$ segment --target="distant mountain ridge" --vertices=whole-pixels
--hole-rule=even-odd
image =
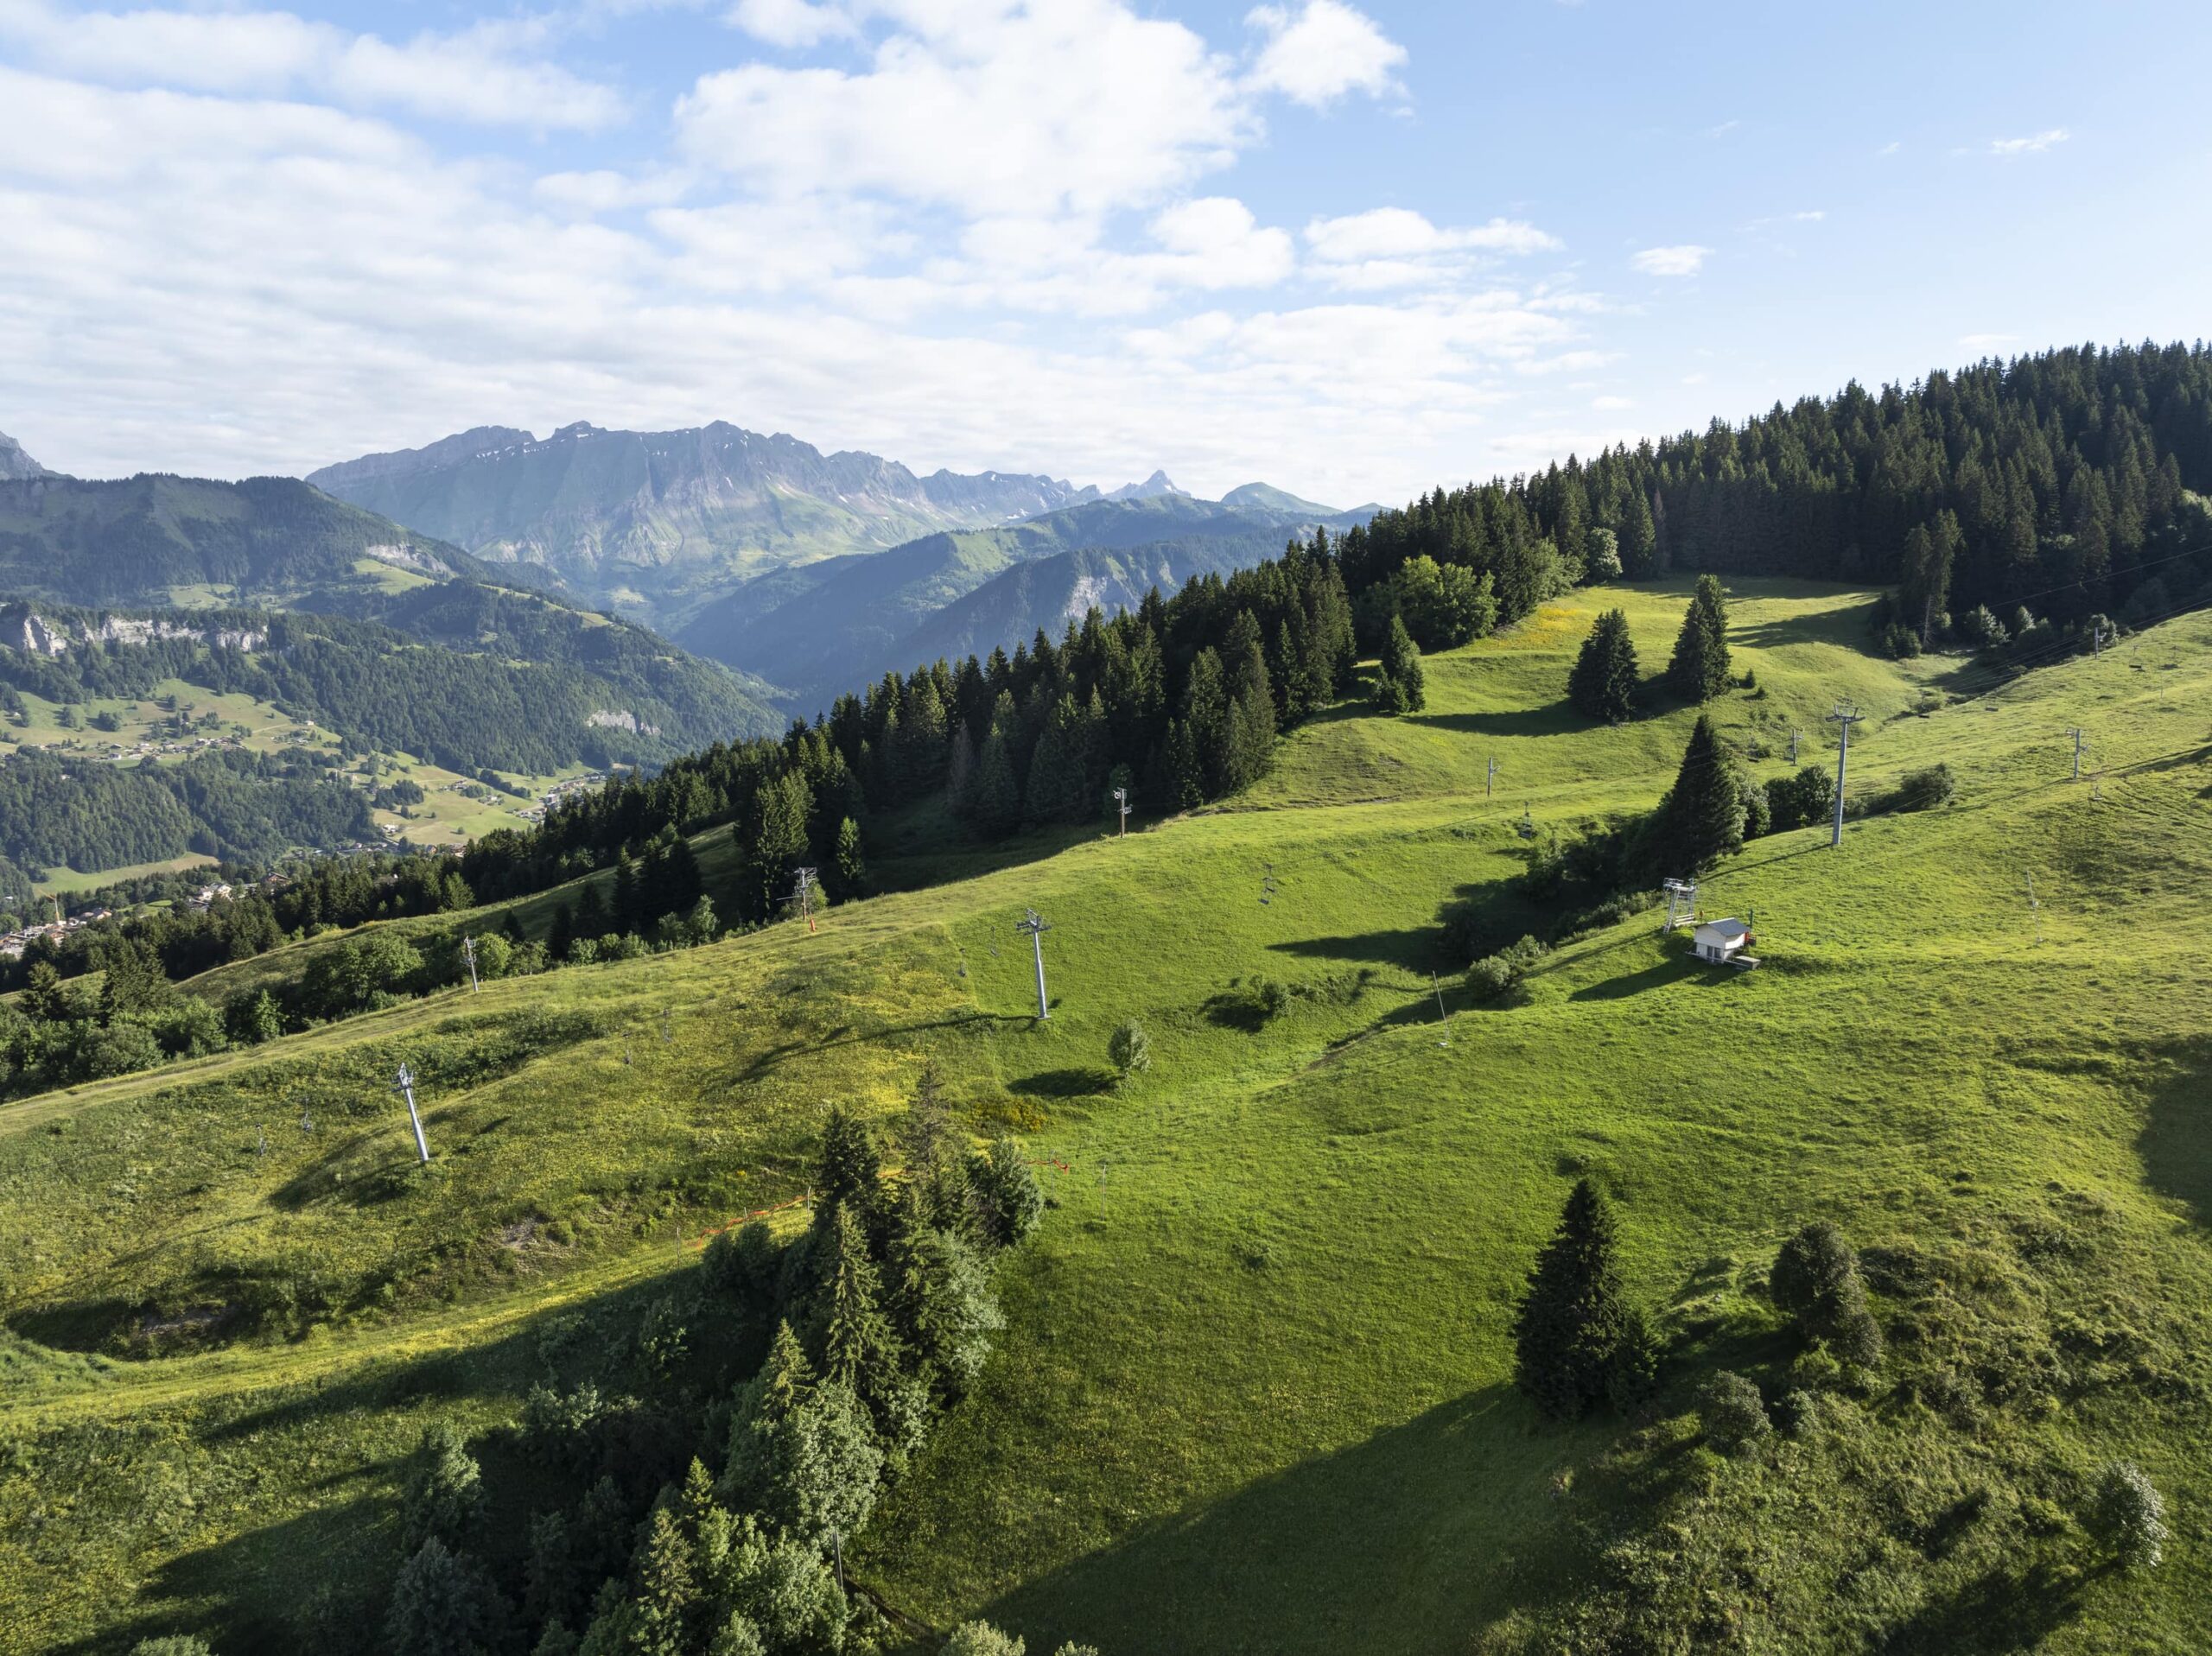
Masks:
[[[4,433],[0,433],[0,481],[17,480],[48,475],[48,469],[34,460],[16,440]]]
[[[760,676],[783,690],[786,705],[802,710],[891,670],[904,671],[938,656],[981,652],[1027,639],[1040,627],[1054,634],[1094,604],[1109,612],[1136,604],[1152,586],[1175,588],[1193,575],[1229,573],[1280,553],[1287,539],[1319,525],[1341,530],[1366,515],[1338,513],[1261,485],[1249,485],[1241,507],[1201,500],[1168,486],[1141,497],[1102,497],[1014,524],[925,536],[888,550],[829,560],[759,577],[704,607],[676,637],[686,648]],[[1295,510],[1263,503],[1266,496],[1295,502]]]
[[[579,421],[540,441],[526,430],[480,427],[414,450],[375,454],[317,470],[307,480],[329,493],[499,564],[538,564],[594,606],[617,606],[660,625],[677,625],[742,579],[856,550],[888,549],[935,531],[1001,524],[1096,498],[1099,492],[1044,476],[991,472],[963,476],[944,469],[922,477],[901,464],[855,450],[827,454],[788,435],[762,435],[725,422],[668,432],[611,431]]]

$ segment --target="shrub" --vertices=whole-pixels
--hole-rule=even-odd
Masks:
[[[1535,937],[1525,935],[1520,940],[1493,955],[1474,962],[1469,968],[1465,980],[1470,991],[1478,1000],[1494,999],[1517,986],[1526,975],[1550,951]]]
[[[1893,659],[1910,659],[1918,656],[1922,650],[1922,641],[1916,631],[1901,622],[1892,621],[1885,631],[1882,642],[1884,652]]]
[[[1895,788],[1878,796],[1867,808],[1871,813],[1919,811],[1948,803],[1955,796],[1956,781],[1947,764],[1940,763],[1933,766],[1906,773]]]
[[[2162,1561],[2164,1545],[2171,1533],[2164,1520],[2164,1501],[2148,1476],[2133,1463],[2123,1461],[2108,1465],[2101,1477],[2083,1523],[2094,1538],[2126,1569],[2136,1570],[2153,1569]]]
[[[1287,986],[1277,980],[1262,979],[1255,987],[1255,1001],[1263,1018],[1270,1021],[1284,1014],[1289,1009],[1291,993]]]
[[[213,1656],[210,1646],[198,1637],[188,1635],[168,1635],[142,1640],[132,1647],[130,1656]]]
[[[1005,1634],[987,1622],[976,1621],[963,1624],[955,1628],[942,1647],[943,1656],[1024,1656],[1026,1644],[1020,1638]]]
[[[1115,1031],[1109,1044],[1109,1058],[1114,1068],[1125,1078],[1148,1070],[1152,1063],[1148,1036],[1141,1025],[1132,1020],[1124,1022]]]
[[[225,1003],[224,1022],[231,1040],[240,1044],[258,1044],[277,1038],[283,1032],[283,1012],[277,1002],[267,991],[241,991]]]
[[[1757,1386],[1740,1374],[1724,1370],[1709,1376],[1699,1390],[1697,1405],[1707,1439],[1721,1452],[1732,1455],[1747,1454],[1772,1428]]]

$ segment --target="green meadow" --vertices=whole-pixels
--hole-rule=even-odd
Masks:
[[[1955,657],[1893,663],[1868,653],[1868,592],[1751,580],[1730,588],[1737,688],[1710,710],[1758,776],[1834,759],[1833,711],[1853,701],[1852,793],[1942,761],[1958,778],[1949,806],[1758,839],[1700,883],[1700,911],[1756,919],[1758,971],[1700,968],[1653,911],[1561,943],[1507,999],[1472,1004],[1440,923],[1463,903],[1502,943],[1545,921],[1514,886],[1535,834],[1650,807],[1672,779],[1694,711],[1671,704],[1616,728],[1591,728],[1564,703],[1566,671],[1599,609],[1626,607],[1647,676],[1663,667],[1688,584],[1580,590],[1510,633],[1427,661],[1427,709],[1390,720],[1350,703],[1287,737],[1266,781],[1220,808],[983,855],[874,853],[884,895],[702,949],[452,992],[255,1048],[0,1107],[0,1650],[122,1651],[149,1633],[198,1630],[220,1651],[290,1647],[302,1637],[302,1564],[368,1603],[397,1569],[401,1464],[429,1419],[494,1434],[579,1316],[620,1317],[694,1262],[705,1232],[804,1195],[812,1136],[832,1099],[890,1126],[930,1069],[974,1136],[1016,1132],[1039,1163],[1052,1211],[1001,1278],[1009,1323],[976,1391],[948,1416],[849,1554],[856,1577],[920,1624],[986,1615],[1044,1650],[1075,1637],[1116,1653],[1650,1649],[2186,1652],[2211,1646],[2212,957],[2212,616],[2190,616],[2008,681]],[[1670,1341],[1664,1395],[1647,1416],[1548,1426],[1511,1385],[1513,1302],[1577,1177],[1614,1198],[1630,1289]],[[1815,1373],[1763,1292],[1776,1245],[1821,1218],[1859,1246],[1891,1348],[1875,1383]],[[1700,1448],[1691,1392],[1715,1367],[1820,1396],[1818,1422],[1738,1461]],[[2173,1533],[2158,1570],[2129,1575],[2098,1559],[2076,1516],[2100,1467],[2124,1456],[2164,1491]],[[1681,1642],[1634,1644],[1598,1616],[1680,1603]],[[421,1170],[390,1074],[404,1059],[419,1074],[434,1164]],[[1106,1044],[1129,1018],[1151,1035],[1151,1069],[1119,1082]],[[210,975],[205,993],[297,968],[308,943]],[[1051,1017],[1039,1022],[1022,916],[1042,913]],[[731,865],[725,829],[700,847],[710,886]],[[486,1478],[526,1494],[530,1473],[492,1458]],[[2069,780],[2077,726],[2094,777]]]

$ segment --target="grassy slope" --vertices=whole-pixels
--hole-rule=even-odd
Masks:
[[[1723,709],[1737,733],[1808,731],[1842,693],[1874,714],[1854,741],[1855,773],[1878,781],[1940,756],[1961,773],[1954,809],[1854,826],[1840,856],[1813,830],[1758,842],[1707,885],[1707,912],[1757,909],[1766,970],[1714,980],[1664,950],[1649,916],[1560,950],[1516,1008],[1455,1011],[1441,1046],[1428,982],[1439,903],[1517,870],[1523,806],[1541,822],[1648,804],[1671,774],[1687,714],[1592,733],[1555,705],[1571,649],[1599,602],[1626,601],[1649,668],[1662,662],[1681,593],[1580,594],[1519,634],[1429,663],[1430,712],[1402,722],[1340,716],[1293,737],[1276,777],[1240,806],[839,913],[811,940],[785,928],[702,950],[433,1000],[244,1054],[0,1111],[0,1267],[10,1321],[61,1330],[149,1287],[165,1311],[205,1302],[212,1272],[325,1257],[335,1275],[393,1285],[309,1338],[137,1364],[0,1353],[0,1518],[7,1649],[198,1620],[247,1629],[285,1612],[297,1547],[327,1548],[335,1576],[390,1571],[393,1461],[433,1409],[478,1424],[509,1414],[533,1370],[520,1329],[665,1268],[671,1235],[791,1191],[810,1111],[833,1094],[892,1110],[925,1061],[943,1067],[978,1132],[1014,1121],[1072,1171],[1047,1174],[1060,1209],[1007,1280],[1012,1327],[987,1379],[864,1539],[861,1567],[899,1602],[938,1621],[986,1607],[1042,1643],[1078,1632],[1112,1649],[1458,1649],[1558,1591],[1565,1526],[1608,1499],[1601,1464],[1618,1424],[1541,1431],[1508,1385],[1510,1297],[1574,1171],[1599,1171],[1618,1194],[1638,1292],[1708,1345],[1745,1317],[1736,1273],[1806,1217],[1834,1215],[1860,1240],[1970,1240],[2080,1196],[2110,1216],[2102,1291],[2168,1317],[2212,1288],[2205,1122],[2190,1104],[2212,1038],[2200,932],[2212,866],[2202,846],[2208,622],[2171,623],[2132,658],[2066,664],[1986,700],[1904,717],[1946,663],[1905,673],[1857,653],[1859,598],[1746,582],[1734,639],[1764,691]],[[2124,1447],[2177,1499],[2169,1566],[2145,1585],[2095,1583],[2054,1634],[2052,1648],[2190,1648],[2207,1640],[2204,1434],[2123,1395],[2065,1406],[1974,1452],[2075,1462]],[[441,1023],[528,1009],[600,1028],[432,1104],[438,1175],[407,1174],[404,1122],[367,1080],[394,1053],[468,1045]],[[1929,1594],[1966,1596],[2023,1544],[2005,1520],[1931,1568]],[[1028,966],[1009,928],[1025,903],[1047,913],[1055,1016],[1027,1025]],[[1847,1648],[1850,1608],[1783,1596],[1769,1642]],[[1154,1034],[1154,1071],[1118,1094],[1099,1070],[1108,1031],[1133,1013]],[[1262,973],[1306,991],[1264,1036],[1243,1026],[1236,991]],[[2080,722],[2108,766],[2101,804],[2064,784],[2063,726]],[[2032,872],[2044,909],[2036,948],[2021,880]],[[317,1134],[293,1125],[301,1094],[316,1094]]]

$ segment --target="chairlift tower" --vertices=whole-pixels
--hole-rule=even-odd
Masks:
[[[1128,790],[1125,788],[1117,788],[1113,790],[1113,797],[1116,801],[1119,819],[1118,837],[1125,837],[1127,819],[1132,809],[1128,798]]]
[[[1694,922],[1697,885],[1694,879],[1684,880],[1672,878],[1662,880],[1662,891],[1666,896],[1668,909],[1663,931],[1669,933],[1678,925],[1678,906],[1681,923]]]
[[[2069,727],[2067,733],[2072,737],[2074,744],[2072,780],[2077,782],[2082,778],[2082,763],[2085,733],[2081,727]]]
[[[1052,927],[1033,909],[1025,910],[1025,918],[1016,925],[1015,930],[1030,936],[1033,945],[1039,1022],[1050,1019],[1045,970],[1041,950],[1041,935]]]
[[[1840,724],[1839,758],[1833,818],[1832,848],[1840,847],[1844,824],[1845,795],[1849,731],[1853,724],[1865,718],[1852,703],[1840,703],[1830,718]]]
[[[418,1150],[420,1162],[426,1166],[431,1159],[414,1093],[415,1078],[409,1066],[403,1060],[397,1072],[395,1088],[404,1099]]]
[[[802,866],[794,870],[795,887],[786,900],[798,904],[811,935],[817,929],[811,910],[811,893],[818,886],[817,870],[810,866]]]
[[[478,974],[476,942],[472,935],[462,939],[461,952],[467,965],[471,981],[472,993],[480,993],[480,985]]]

